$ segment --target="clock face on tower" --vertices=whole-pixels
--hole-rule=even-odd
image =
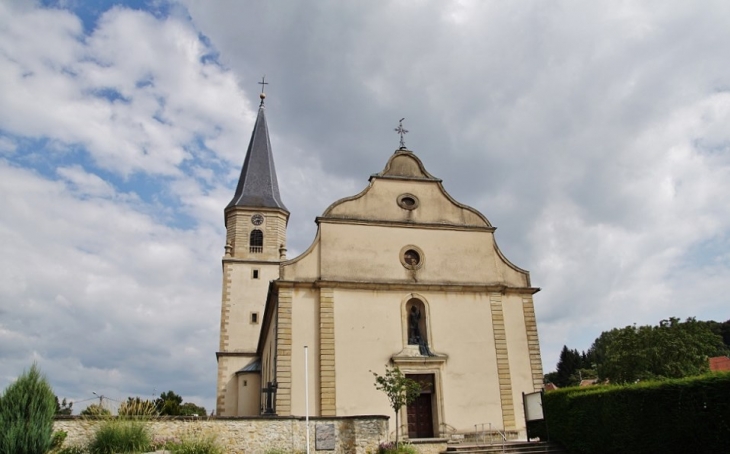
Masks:
[[[251,221],[254,225],[258,226],[262,224],[264,220],[263,216],[260,214],[255,214],[251,217]]]

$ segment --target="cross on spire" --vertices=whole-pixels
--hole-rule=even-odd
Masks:
[[[257,83],[261,85],[262,85],[260,97],[261,100],[261,104],[259,105],[263,106],[265,97],[266,97],[265,92],[264,94],[265,85],[267,85],[270,83],[265,82],[265,75],[262,76],[262,81]]]
[[[408,133],[409,131],[403,128],[403,127],[402,123],[405,118],[401,118],[399,121],[399,126],[393,130],[400,134],[400,149],[405,150],[406,148],[404,140],[404,135]]]

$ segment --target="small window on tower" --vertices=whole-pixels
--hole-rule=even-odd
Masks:
[[[253,312],[249,315],[251,315],[251,323],[254,324],[258,324],[259,322],[259,315],[257,312]]]
[[[259,269],[253,269],[252,272],[252,279],[259,279]]]

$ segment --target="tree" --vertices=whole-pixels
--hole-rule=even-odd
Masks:
[[[207,414],[206,409],[203,407],[190,402],[184,402],[180,407],[180,415],[191,416],[206,416]]]
[[[714,321],[706,321],[713,333],[721,336],[724,344],[728,347],[730,347],[730,320],[721,323]]]
[[[721,336],[712,332],[708,324],[689,317],[684,323],[677,318],[671,318],[660,322],[658,326],[629,326],[604,332],[597,338],[592,347],[596,358],[599,378],[616,383],[629,383],[647,379],[676,378],[701,374],[708,370],[708,357],[727,354],[727,348],[724,344]]]
[[[34,363],[29,371],[25,372],[13,383],[7,387],[0,399],[0,454],[45,454],[51,446],[53,418],[56,410],[56,402],[55,395],[47,381]]]
[[[190,416],[194,415],[203,416],[207,414],[205,408],[190,402],[183,403],[183,398],[171,390],[160,394],[160,397],[155,400],[154,404],[159,415],[172,416],[182,415],[185,416]]]
[[[184,399],[171,390],[170,391],[162,393],[159,398],[155,400],[155,405],[159,414],[169,416],[181,415],[180,405],[181,406]]]
[[[65,397],[60,403],[56,395],[56,415],[71,415],[72,413],[73,402],[68,401]]]
[[[544,374],[543,381],[544,384],[551,383],[556,384],[557,378],[557,373],[558,372],[555,371]]]
[[[566,387],[578,384],[575,380],[576,373],[581,368],[581,354],[576,350],[567,349],[569,348],[564,345],[560,355],[556,370],[555,380],[553,383],[559,387]]]
[[[397,366],[390,366],[386,365],[386,374],[382,376],[374,372],[375,380],[375,388],[384,392],[388,398],[392,409],[394,410],[396,418],[396,446],[398,446],[399,436],[399,412],[402,407],[411,403],[420,395],[420,385],[416,382],[406,377]]]

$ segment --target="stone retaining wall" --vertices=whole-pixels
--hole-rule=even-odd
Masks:
[[[203,436],[214,435],[227,452],[233,454],[263,454],[270,450],[276,449],[294,453],[306,452],[306,420],[300,417],[218,418],[198,418],[181,417],[177,418],[156,418],[144,422],[149,425],[153,437],[178,438],[189,436]],[[330,454],[375,454],[380,442],[388,440],[388,416],[371,415],[371,416],[336,417],[322,417],[310,418],[310,449],[311,453]],[[68,435],[64,445],[85,444],[89,441],[96,427],[106,420],[75,416],[57,417],[54,423],[54,430],[65,430]]]
[[[439,454],[447,449],[448,445],[447,443],[448,439],[420,439],[416,440],[411,440],[410,442],[416,449],[419,454]]]

